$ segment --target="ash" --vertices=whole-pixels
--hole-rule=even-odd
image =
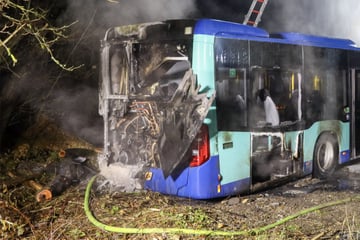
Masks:
[[[140,164],[136,165],[129,165],[118,162],[108,165],[106,158],[103,154],[98,156],[98,162],[100,171],[100,175],[104,177],[98,180],[98,185],[97,190],[102,191],[106,189],[110,189],[110,192],[134,192],[139,191],[143,189],[144,176],[143,171],[144,173],[144,166]]]

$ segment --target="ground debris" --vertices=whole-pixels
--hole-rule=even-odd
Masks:
[[[294,197],[283,196],[270,192],[266,196],[262,194],[255,194],[246,198],[237,198],[230,204],[221,200],[209,201],[192,200],[162,195],[158,193],[143,191],[132,193],[117,192],[109,193],[103,192],[94,192],[91,198],[91,208],[97,219],[111,226],[130,228],[165,228],[169,227],[184,229],[209,229],[227,231],[233,231],[246,230],[271,224],[287,216],[318,204],[349,197],[356,196],[356,193],[348,192],[342,192],[330,193],[322,191],[314,192]],[[26,186],[22,186],[1,194],[0,218],[5,227],[1,233],[1,237],[19,238],[19,236],[30,239],[48,239],[56,236],[62,239],[75,239],[79,238],[92,239],[114,239],[177,239],[199,239],[198,237],[181,234],[174,236],[167,234],[154,234],[144,235],[111,233],[99,229],[90,223],[86,217],[83,208],[84,189],[79,186],[70,188],[60,196],[44,203],[38,203],[34,201],[34,190]],[[316,237],[319,233],[323,233],[322,238],[331,238],[342,235],[350,229],[352,233],[359,230],[358,218],[360,212],[355,201],[350,203],[307,214],[260,234],[266,238],[277,239],[310,239]],[[204,239],[224,239],[216,236],[209,238],[204,235]],[[238,201],[241,199],[250,199],[247,201]]]
[[[185,199],[142,190],[130,193],[118,191],[108,191],[105,185],[102,191],[96,191],[95,185],[90,199],[91,209],[98,220],[111,226],[130,228],[166,228],[219,230],[228,232],[252,229],[269,225],[305,209],[321,204],[348,198],[357,198],[359,193],[352,190],[338,190],[324,186],[320,183],[310,179],[302,179],[296,182],[278,188],[252,195],[205,201]],[[219,236],[198,236],[182,234],[128,234],[114,233],[102,230],[92,224],[85,215],[84,208],[84,194],[87,181],[67,189],[59,196],[48,201],[39,203],[35,201],[36,190],[28,185],[24,184],[9,184],[13,179],[6,173],[11,170],[22,180],[31,175],[37,183],[45,185],[51,181],[53,176],[45,173],[39,174],[38,170],[54,161],[59,161],[58,150],[72,147],[77,148],[81,144],[75,144],[52,148],[47,145],[37,145],[29,144],[30,148],[20,154],[15,151],[2,154],[0,158],[0,239],[32,239],[36,240],[49,239],[224,239]],[[225,239],[354,239],[360,228],[360,209],[357,201],[351,201],[344,204],[319,210],[299,217],[261,233],[257,236],[229,237]],[[301,189],[314,189],[300,194],[284,194],[289,189]]]

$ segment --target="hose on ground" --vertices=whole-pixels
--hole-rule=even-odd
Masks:
[[[165,234],[163,233],[172,234],[197,235],[226,236],[251,236],[258,235],[277,226],[281,225],[291,220],[301,216],[318,210],[337,205],[343,204],[354,201],[360,201],[360,196],[353,198],[348,198],[318,205],[298,212],[281,219],[271,224],[262,227],[254,228],[249,230],[233,231],[228,231],[200,229],[169,228],[143,228],[121,227],[113,226],[105,224],[95,218],[90,208],[90,195],[92,186],[97,176],[98,175],[94,175],[90,180],[87,185],[85,193],[84,202],[84,207],[85,213],[91,223],[97,227],[106,231],[118,233],[129,234]]]

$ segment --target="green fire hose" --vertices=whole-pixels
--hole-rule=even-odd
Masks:
[[[111,232],[129,234],[161,234],[165,233],[172,234],[198,235],[225,236],[252,236],[257,235],[275,227],[285,223],[300,216],[325,208],[346,203],[353,201],[360,201],[360,196],[353,198],[348,198],[315,206],[298,212],[294,214],[279,220],[274,223],[262,227],[254,228],[249,230],[235,231],[230,231],[210,230],[175,228],[141,228],[121,227],[111,226],[103,223],[96,219],[92,213],[90,206],[90,195],[92,186],[97,176],[97,175],[90,179],[86,189],[84,200],[84,208],[86,215],[91,223],[101,229]]]

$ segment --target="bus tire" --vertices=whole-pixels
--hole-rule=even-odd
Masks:
[[[322,179],[326,178],[332,175],[335,171],[338,165],[339,148],[338,143],[336,138],[333,134],[327,133],[322,133],[318,140],[315,147],[314,156],[314,162],[313,166],[314,166],[313,176],[317,178]]]

